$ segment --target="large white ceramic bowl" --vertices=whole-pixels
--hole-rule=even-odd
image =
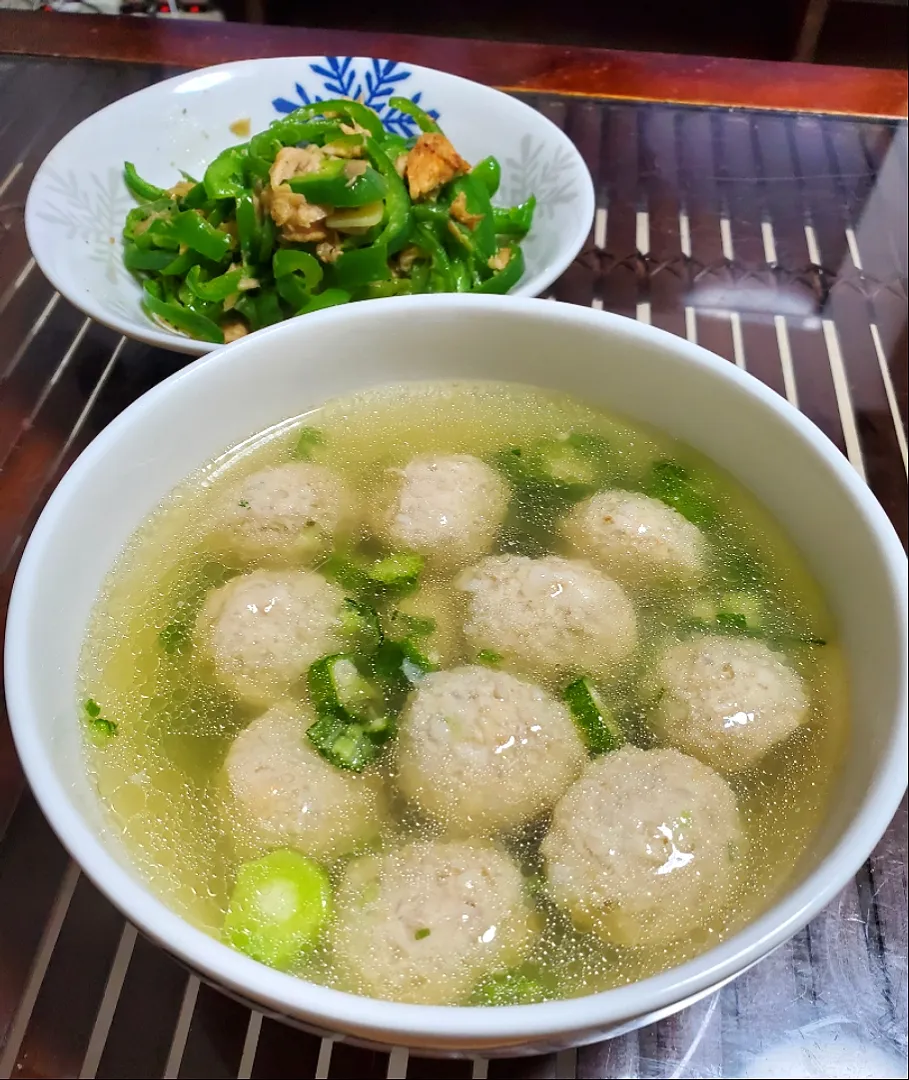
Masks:
[[[499,91],[447,73],[394,61],[357,57],[288,57],[247,60],[210,67],[163,81],[116,101],[79,124],[53,148],[35,175],[26,204],[25,227],[37,265],[60,293],[91,317],[129,337],[191,355],[206,354],[217,346],[186,337],[150,320],[141,307],[141,286],[123,265],[122,231],[125,215],[135,203],[122,180],[123,161],[133,161],[140,175],[165,189],[180,179],[180,169],[198,177],[220,150],[245,140],[229,130],[232,123],[248,118],[253,134],[296,107],[321,98],[358,97],[378,112],[389,131],[409,136],[417,132],[413,120],[389,105],[391,96],[407,96],[435,115],[459,152],[472,164],[493,153],[502,165],[502,182],[494,203],[512,206],[534,194],[538,201],[532,230],[522,245],[526,262],[525,274],[510,295],[539,296],[577,256],[590,231],[594,213],[594,187],[588,168],[575,146],[560,129],[530,106]]]
[[[541,301],[445,296],[385,300],[327,311],[265,330],[183,369],[133,404],[92,443],[61,482],[39,521],[22,559],[10,606],[6,648],[7,696],[15,741],[28,777],[46,816],[76,860],[133,922],[206,976],[263,1007],[314,1027],[380,1044],[489,1053],[541,1050],[599,1039],[670,1013],[739,973],[800,928],[840,890],[867,857],[898,805],[907,776],[907,673],[906,564],[901,546],[881,508],[846,460],[814,425],[755,379],[699,347],[642,324],[579,307]],[[792,872],[783,895],[746,929],[693,961],[640,983],[571,1001],[502,1008],[428,1007],[373,1001],[326,989],[261,966],[187,924],[155,898],[104,824],[104,811],[85,777],[75,696],[77,661],[88,617],[105,575],[131,533],[179,481],[217,454],[269,425],[335,397],[378,384],[435,378],[512,380],[557,389],[658,426],[717,460],[756,494],[784,526],[825,590],[841,630],[851,683],[852,736],[821,827]]]

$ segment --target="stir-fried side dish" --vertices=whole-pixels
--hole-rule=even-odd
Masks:
[[[351,99],[304,105],[245,142],[222,151],[198,181],[187,175],[167,190],[141,179],[131,162],[124,165],[124,181],[139,204],[127,214],[123,235],[125,266],[143,280],[145,310],[150,316],[191,337],[218,344],[290,317],[355,300],[428,292],[506,293],[523,277],[524,261],[520,243],[532,227],[535,198],[510,209],[492,206],[502,171],[494,156],[472,166],[462,158],[432,118],[407,98],[392,98],[391,106],[414,117],[422,133],[413,139],[387,132],[376,112]]]
[[[604,990],[663,970],[710,948],[771,902],[814,836],[845,735],[843,664],[829,613],[796,552],[754,500],[716,466],[664,436],[544,391],[511,385],[440,383],[391,387],[342,400],[267,430],[187,480],[138,532],[109,578],[86,638],[77,711],[95,781],[115,827],[158,893],[195,924],[263,963],[331,986],[400,1001],[448,1005],[528,1003]]]

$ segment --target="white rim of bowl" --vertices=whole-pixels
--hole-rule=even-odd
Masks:
[[[304,64],[322,57],[290,55],[286,56],[240,60],[202,68],[155,83],[115,101],[87,117],[62,137],[44,159],[32,180],[26,202],[24,216],[26,236],[37,264],[54,289],[92,319],[128,338],[189,355],[202,356],[224,346],[214,343],[202,342],[162,328],[148,318],[147,328],[137,329],[137,325],[104,310],[90,293],[85,296],[70,296],[61,279],[42,259],[32,239],[38,228],[36,223],[37,201],[36,188],[46,169],[53,167],[58,156],[65,152],[66,145],[85,126],[95,123],[98,118],[124,108],[126,103],[176,87],[210,73],[231,72],[270,63],[294,60]],[[582,210],[581,223],[565,246],[563,254],[535,275],[506,294],[510,297],[536,297],[556,281],[580,253],[593,225],[595,210],[595,188],[589,168],[575,145],[561,129],[545,116],[521,100],[494,87],[439,70],[414,64],[409,66],[413,73],[425,73],[476,87],[503,98],[531,114],[549,131],[554,141],[578,163],[582,189],[579,195]],[[373,58],[357,56],[355,60],[369,60]]]
[[[594,1031],[678,1004],[737,975],[794,934],[840,892],[870,854],[900,804],[907,777],[907,673],[904,665],[897,690],[898,714],[877,775],[852,822],[826,858],[796,888],[728,940],[685,964],[630,985],[583,997],[532,1005],[488,1007],[412,1005],[366,998],[325,987],[272,970],[236,952],[180,918],[109,854],[72,802],[30,720],[34,710],[21,672],[26,670],[30,591],[57,518],[93,467],[135,417],[151,411],[181,381],[205,378],[209,366],[235,361],[242,349],[268,348],[268,340],[292,331],[282,322],[175,373],[129,406],[86,448],[57,487],[35,527],[22,558],[10,600],[5,661],[8,706],[15,745],[36,798],[59,838],[87,875],[133,923],[195,969],[242,996],[324,1028],[344,1027],[393,1043],[444,1041],[469,1047],[489,1040],[495,1045],[530,1043],[574,1032]],[[886,569],[906,654],[906,561],[902,546],[882,507],[846,459],[811,421],[757,379],[704,349],[664,331],[609,313],[539,300],[440,294],[382,299],[342,311],[340,318],[367,321],[390,304],[398,317],[407,317],[408,309],[458,307],[466,303],[510,316],[579,323],[663,346],[682,360],[722,378],[784,419],[845,490],[876,541],[879,558]],[[327,334],[341,309],[330,309],[307,316]]]

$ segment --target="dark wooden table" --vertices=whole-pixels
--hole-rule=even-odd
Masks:
[[[621,312],[689,337],[745,368],[802,408],[837,444],[878,496],[907,541],[907,145],[905,73],[611,53],[594,50],[244,27],[181,27],[144,21],[0,13],[0,611],[5,604],[25,538],[51,489],[82,447],[127,404],[186,360],[127,340],[83,317],[51,288],[30,259],[21,217],[29,182],[44,155],[66,131],[96,108],[180,69],[250,55],[362,54],[422,62],[510,89],[562,126],[583,153],[595,178],[598,206],[594,228],[582,254],[550,292],[555,299]],[[613,1042],[539,1059],[444,1061],[381,1054],[314,1037],[239,1005],[205,984],[135,932],[69,861],[26,790],[3,717],[0,721],[0,1077],[400,1077],[647,1078],[906,1076],[907,1026],[906,803],[867,865],[841,896],[802,933],[736,982],[679,1015]]]

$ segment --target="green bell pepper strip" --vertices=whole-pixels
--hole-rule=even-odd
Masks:
[[[248,186],[252,187],[255,182],[259,181],[264,184],[268,182],[272,162],[254,153],[250,150],[247,155],[245,166],[245,176]]]
[[[366,284],[356,295],[356,299],[373,299],[391,296],[410,295],[415,291],[412,280],[408,278],[392,278],[385,281],[373,281]]]
[[[244,191],[236,198],[236,215],[237,229],[241,252],[245,261],[250,262],[256,260],[258,256],[261,230],[258,213],[253,195],[250,191]]]
[[[432,229],[423,224],[418,224],[413,227],[411,235],[414,243],[430,255],[431,265],[427,287],[428,292],[447,292],[454,291],[454,282],[449,259],[444,247]]]
[[[501,175],[501,165],[494,156],[488,156],[476,164],[468,174],[484,186],[491,198],[496,194],[500,185]]]
[[[260,234],[259,239],[258,262],[262,263],[266,263],[270,260],[275,249],[276,237],[276,227],[270,214],[266,212],[262,217]]]
[[[323,277],[323,269],[318,260],[312,255],[304,251],[283,248],[276,251],[273,257],[272,264],[273,272],[276,279],[293,274],[302,273],[307,287],[310,291],[319,285]]]
[[[454,290],[458,292],[467,292],[472,290],[473,282],[470,273],[466,264],[462,259],[455,257],[451,257],[451,274]]]
[[[314,143],[321,144],[342,134],[338,121],[328,120],[313,120],[299,115],[304,109],[299,109],[282,119],[274,121],[268,128],[254,136],[249,143],[249,155],[270,167],[281,148],[287,146],[295,146],[302,143]],[[313,103],[320,107],[325,103]]]
[[[154,287],[155,283],[146,280],[144,288],[143,308],[151,315],[163,320],[176,329],[196,339],[220,344],[224,344],[224,336],[220,327],[213,321],[204,316],[191,311],[177,303],[161,299]]]
[[[389,100],[389,106],[409,116],[415,121],[422,132],[440,132],[441,129],[436,121],[425,111],[413,101],[405,97],[392,96]]]
[[[174,260],[172,251],[156,249],[142,249],[132,242],[127,242],[124,247],[123,261],[129,271],[148,271],[161,272]]]
[[[491,277],[474,287],[471,291],[475,293],[492,294],[503,294],[509,291],[520,279],[523,275],[525,267],[524,257],[520,247],[514,246],[511,250],[511,255],[508,263],[505,268],[494,273]]]
[[[470,243],[477,256],[484,262],[495,254],[497,247],[495,229],[493,223],[493,210],[488,192],[484,185],[468,174],[455,179],[448,187],[448,204],[453,203],[463,192],[467,210],[470,214],[479,215],[479,219],[469,230]]]
[[[196,182],[194,187],[178,200],[181,209],[187,210],[201,208],[208,200],[209,196],[204,184],[200,182]]]
[[[229,234],[214,227],[199,214],[194,211],[183,211],[174,216],[170,222],[171,230],[170,234],[179,244],[183,244],[215,262],[222,260],[231,250],[232,240]],[[154,230],[156,223],[147,231]]]
[[[407,140],[402,136],[386,132],[384,136],[381,140],[381,146],[384,152],[394,161],[400,154],[409,152],[411,147]]]
[[[176,301],[190,311],[215,321],[222,314],[223,308],[221,301],[213,301],[202,299],[195,294],[185,279],[179,285],[176,292]]]
[[[368,166],[365,172],[355,177],[348,176],[345,170],[347,162],[339,158],[328,158],[320,170],[291,178],[288,182],[293,191],[305,196],[309,202],[337,207],[357,207],[380,200],[385,196],[387,189],[386,181],[377,170]]]
[[[371,282],[388,280],[392,277],[388,261],[388,251],[385,245],[378,242],[370,246],[344,252],[332,265],[331,272],[332,279],[337,286],[349,292],[364,286]]]
[[[392,161],[383,150],[377,141],[371,138],[366,140],[366,153],[375,170],[384,178],[387,186],[385,197],[386,210],[383,228],[376,238],[376,243],[384,244],[391,255],[405,246],[411,221],[411,201],[405,184],[397,172]]]
[[[201,269],[197,264],[189,270],[186,276],[186,284],[196,297],[206,302],[222,302],[230,296],[239,291],[239,284],[246,272],[242,269],[233,270],[204,282],[201,277]]]
[[[432,225],[440,225],[446,228],[448,223],[451,219],[449,209],[442,205],[426,203],[419,203],[412,206],[412,214],[418,221]]]
[[[328,288],[310,298],[308,303],[295,314],[304,315],[325,308],[349,302],[351,298],[351,294],[345,290],[338,288]]]
[[[224,149],[209,165],[205,171],[203,182],[207,194],[210,199],[235,198],[245,190],[246,186],[244,171],[244,165],[247,154],[247,143]]]
[[[343,152],[353,149],[358,150],[362,149],[365,145],[365,137],[361,134],[357,133],[351,134],[341,133],[322,144],[327,153],[340,152],[343,157]]]
[[[305,280],[301,274],[291,273],[276,279],[275,288],[281,299],[285,301],[295,313],[308,304],[312,295],[307,287]]]
[[[174,217],[162,217],[155,220],[143,231],[134,235],[133,239],[136,245],[145,250],[156,248],[167,248],[175,252],[181,247],[181,242],[175,234],[174,225]]]
[[[509,236],[520,240],[524,238],[531,228],[537,199],[531,195],[525,202],[510,208],[493,208],[493,226],[496,236]]]
[[[285,125],[289,126],[294,122],[310,120],[314,117],[321,116],[328,120],[336,119],[327,115],[329,113],[338,114],[364,128],[374,138],[381,141],[386,131],[381,120],[375,112],[360,102],[344,99],[331,99],[302,106],[291,113],[283,120],[275,122],[271,130],[277,131]]]
[[[165,265],[160,272],[162,275],[183,277],[193,266],[197,265],[202,257],[198,252],[189,249],[183,253],[178,255]],[[169,252],[170,255],[173,256],[173,252]]]
[[[123,172],[124,180],[128,189],[138,201],[145,203],[169,197],[166,190],[151,184],[140,177],[136,171],[135,166],[130,162],[125,162]]]

